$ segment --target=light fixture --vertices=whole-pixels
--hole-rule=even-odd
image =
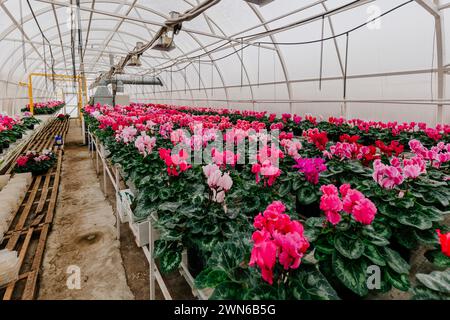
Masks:
[[[173,44],[173,33],[171,37],[168,32],[165,32],[158,40],[158,41],[152,48],[152,49],[162,51],[171,51],[171,50],[175,49],[175,46]]]
[[[140,67],[142,64],[140,60],[140,55],[136,54],[137,55],[132,55],[130,59],[127,64],[127,66],[132,67]],[[144,46],[143,42],[137,42],[136,45],[135,50],[138,50]]]
[[[244,0],[244,1],[255,4],[259,6],[263,6],[268,4],[269,3],[275,1],[273,0]]]

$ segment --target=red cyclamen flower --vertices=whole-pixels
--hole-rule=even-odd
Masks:
[[[436,230],[438,234],[441,246],[442,253],[448,257],[450,257],[450,232],[448,233],[442,234],[440,230]]]

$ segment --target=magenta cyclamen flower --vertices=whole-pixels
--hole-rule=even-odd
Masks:
[[[263,213],[259,213],[254,220],[254,226],[257,230],[252,234],[253,245],[249,265],[252,267],[256,265],[260,268],[262,277],[268,284],[273,284],[273,270],[278,258],[279,263],[283,266],[284,270],[296,269],[300,266],[301,260],[309,247],[309,243],[307,239],[304,235],[303,225],[298,221],[291,220],[290,216],[285,213],[286,208],[281,201],[275,201],[269,205]]]
[[[325,164],[325,160],[322,158],[301,158],[296,160],[297,164],[292,167],[297,169],[305,175],[306,180],[313,184],[318,184],[319,180],[319,174],[322,172],[328,170]]]
[[[351,188],[349,184],[340,185],[339,192],[336,186],[329,184],[331,185],[325,185],[321,187],[321,192],[323,193],[320,204],[320,209],[324,211],[328,220],[331,224],[336,225],[342,220],[341,212],[345,212],[353,216],[354,220],[365,225],[370,225],[373,221],[377,212],[377,207],[359,191]],[[340,191],[342,199],[338,196]]]

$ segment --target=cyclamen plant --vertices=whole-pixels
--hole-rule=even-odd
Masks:
[[[426,164],[424,160],[420,157],[417,156],[410,159],[403,159],[403,161],[396,157],[393,157],[390,161],[390,166],[384,164],[378,159],[374,161],[373,168],[374,168],[373,179],[382,187],[386,189],[392,189],[397,186],[401,185],[406,179],[415,179],[421,175],[426,173]]]
[[[284,271],[279,271],[277,281],[284,281],[284,278],[288,276],[287,272],[291,269],[297,269],[300,265],[302,257],[309,247],[309,243],[304,234],[304,230],[301,223],[290,219],[289,215],[285,214],[286,208],[280,201],[275,201],[268,206],[264,212],[259,214],[254,220],[254,227],[258,230],[253,233],[252,237],[254,244],[252,251],[249,266],[257,266],[261,269],[262,277],[268,283],[273,285],[274,270],[277,259],[283,267]]]
[[[49,150],[44,150],[41,154],[35,151],[29,151],[24,155],[19,157],[16,162],[16,167],[15,171],[20,173],[27,172],[31,172],[35,175],[43,174],[47,172],[54,165],[56,161],[56,156]]]
[[[324,151],[329,140],[327,134],[327,132],[320,132],[318,128],[313,128],[315,129],[310,129],[304,132],[303,135],[307,140],[310,143],[314,144],[320,151]]]
[[[342,219],[341,213],[344,212],[351,215],[355,221],[359,222],[366,225],[370,225],[374,220],[377,210],[374,204],[360,192],[351,188],[349,184],[345,184],[340,186],[339,190],[333,185],[322,186],[321,190],[323,194],[320,201],[320,207],[325,213],[328,221],[333,225],[337,225]],[[339,198],[339,191],[343,199]]]
[[[145,132],[141,132],[141,135],[136,139],[135,143],[135,147],[138,149],[139,153],[145,157],[152,153],[154,146],[155,148],[156,143],[156,139],[157,138],[148,136]]]
[[[435,230],[439,228],[444,235],[447,231],[440,223],[449,205],[447,148],[450,126],[441,126],[431,131],[424,125],[338,119],[321,120],[311,117],[285,116],[281,119],[265,113],[220,109],[135,104],[131,106],[89,106],[84,109],[87,126],[110,149],[113,162],[121,164],[127,176],[139,190],[134,211],[136,217],[143,218],[157,212],[161,238],[155,249],[162,271],[173,271],[178,267],[183,250],[195,248],[201,253],[193,260],[205,262],[202,272],[196,277],[199,287],[215,288],[213,298],[246,299],[252,298],[289,299],[331,298],[336,296],[329,289],[324,296],[320,288],[330,288],[322,272],[336,289],[346,297],[342,285],[361,296],[367,296],[367,266],[379,265],[382,275],[382,292],[393,286],[407,291],[409,268],[403,246],[413,249],[417,243],[426,244],[439,249],[441,259],[443,254]],[[263,212],[275,200],[281,200],[287,209],[281,215],[289,213],[291,221],[295,221],[300,213],[314,217],[320,215],[320,205],[330,219],[324,217],[307,219],[303,233],[317,261],[316,267],[302,251],[301,266],[295,269],[298,250],[291,254],[291,247],[278,243],[274,234],[264,235],[265,228],[259,229],[254,242],[250,242],[253,230],[251,223],[256,213]],[[195,150],[210,152],[208,143],[220,141],[222,136],[225,142],[241,143],[246,147],[258,140],[267,149],[257,154],[255,165],[238,163],[246,157],[240,150],[216,148],[208,174],[202,166],[190,161],[189,152]],[[377,159],[382,164],[399,169],[408,183],[385,189],[372,177],[374,173],[372,162]],[[252,267],[248,269],[253,247],[268,242],[275,244],[277,255],[271,270],[271,258],[254,251]],[[280,149],[271,144],[263,130],[271,127],[281,129],[278,140]],[[322,154],[338,144],[331,159]],[[261,277],[262,267],[267,280],[272,269],[272,285]],[[438,133],[444,142],[434,146],[433,139]],[[286,260],[278,254],[286,250],[289,254]],[[308,286],[309,281],[320,281],[320,285]],[[336,186],[334,190],[319,190],[330,185]],[[408,144],[413,139],[420,139],[421,148],[418,143]],[[402,151],[403,146],[415,154]]]
[[[408,290],[410,286],[408,278],[409,264],[395,251],[388,247],[389,241],[382,235],[377,233],[373,225],[378,208],[359,191],[351,188],[347,183],[338,188],[333,185],[321,186],[322,195],[319,207],[326,213],[326,219],[320,218],[309,218],[306,224],[309,228],[307,233],[315,249],[314,254],[319,263],[320,268],[331,283],[336,287],[343,285],[356,294],[363,297],[369,293],[369,288],[366,283],[368,266],[376,264],[382,271],[381,287],[376,289],[386,292],[393,286],[404,291]]]
[[[193,167],[187,163],[188,155],[185,150],[181,149],[178,154],[172,155],[170,149],[159,148],[159,154],[160,158],[164,161],[167,167],[167,172],[169,176],[177,176],[181,173]]]
[[[298,171],[304,174],[307,181],[315,185],[319,184],[319,174],[327,170],[327,168],[325,164],[325,160],[321,158],[301,158],[296,160],[297,164],[292,168],[298,169]]]
[[[233,182],[229,174],[230,173],[222,173],[217,165],[213,164],[208,165],[203,167],[203,172],[207,179],[207,183],[211,190],[211,194],[210,199],[218,203],[223,203],[225,200],[225,194],[232,188]]]

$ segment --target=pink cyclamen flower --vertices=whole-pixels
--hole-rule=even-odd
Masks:
[[[270,240],[270,234],[266,231],[263,230],[259,231],[260,230],[253,232],[252,239],[254,243],[253,248],[251,252],[251,256],[249,266],[253,266],[256,264],[261,270],[263,279],[270,284],[273,284],[273,267],[275,266],[276,260],[277,247],[274,242],[275,241]]]
[[[135,143],[135,147],[138,149],[139,153],[145,157],[149,155],[152,151],[154,147],[156,144],[156,139],[157,138],[148,136],[145,132],[142,132],[140,136],[136,139]]]
[[[224,174],[220,177],[217,185],[222,188],[222,189],[226,191],[230,190],[233,184],[233,182],[229,174],[230,173],[222,173]]]
[[[408,165],[404,167],[404,174],[405,178],[409,178],[414,179],[418,177],[421,173],[421,168],[417,165]]]
[[[212,200],[219,203],[223,203],[225,199],[225,193],[230,190],[233,184],[232,178],[230,177],[229,173],[222,173],[217,165],[213,164],[208,165],[203,167],[203,171],[207,179],[208,186],[209,186],[213,193]]]
[[[209,164],[203,167],[203,173],[204,173],[206,177],[208,177],[214,172],[220,169],[219,168],[217,165],[213,164]]]
[[[370,225],[373,221],[377,212],[377,208],[376,207],[369,199],[365,198],[358,201],[353,205],[351,214],[352,214],[355,220],[361,223],[366,225]]]
[[[305,253],[309,247],[309,242],[304,236],[303,227],[299,221],[292,221],[288,215],[284,213],[286,208],[282,202],[275,201],[268,206],[264,212],[255,217],[254,221],[254,225],[258,230],[253,233],[252,238],[254,244],[251,253],[249,266],[257,265],[261,270],[261,274],[263,279],[270,284],[273,284],[273,270],[276,263],[277,257],[279,262],[285,270],[296,269],[300,266],[301,260]]]
[[[392,189],[396,186],[402,184],[404,180],[404,176],[403,175],[400,168],[393,166],[388,166],[383,164],[380,159],[375,160],[373,165],[374,169],[373,178],[380,186],[386,189]]]
[[[131,126],[127,126],[120,130],[119,131],[116,135],[116,139],[117,141],[121,141],[126,144],[132,142],[137,134],[137,129]]]
[[[351,188],[350,184],[343,184],[339,189],[342,197],[341,201],[337,187],[333,185],[325,185],[321,187],[322,195],[320,205],[320,209],[324,211],[328,221],[333,225],[337,225],[342,219],[341,212],[344,211],[353,216],[354,220],[366,225],[370,225],[373,221],[377,212],[377,207],[359,191]]]
[[[341,217],[339,213],[343,208],[342,202],[339,197],[338,190],[335,185],[323,185],[320,190],[323,194],[321,197],[320,205],[320,209],[324,211],[326,215],[328,221],[334,225],[338,224],[341,220]]]

